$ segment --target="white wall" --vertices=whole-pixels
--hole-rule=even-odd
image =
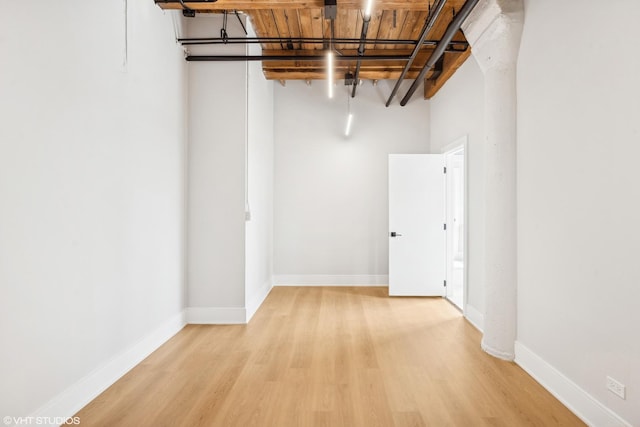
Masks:
[[[190,308],[195,307],[206,308],[211,310],[233,308],[245,310],[245,163],[247,94],[247,64],[243,62],[190,62],[188,66],[189,72],[189,221],[188,244],[188,303]],[[221,15],[200,15],[188,21],[188,32],[191,37],[219,37],[222,21]],[[246,54],[245,45],[226,45],[221,47],[190,48],[190,53]],[[234,16],[229,19],[228,32],[230,37],[237,37],[245,34]]]
[[[640,62],[635,41],[640,37],[640,3],[629,0],[602,2],[536,0],[525,2],[525,22],[518,71],[518,341],[588,393],[634,425],[640,425],[640,312],[637,307],[640,299],[640,269],[637,257],[640,252],[640,196],[638,160],[640,156]],[[604,389],[607,374],[627,385],[627,400],[622,400]]]
[[[274,255],[277,282],[302,283],[387,283],[388,265],[388,211],[387,166],[389,153],[429,153],[429,104],[418,95],[405,107],[400,107],[396,101],[387,109],[384,104],[395,81],[380,81],[376,88],[368,80],[360,87],[355,99],[350,99],[354,117],[352,133],[348,139],[344,135],[347,113],[347,88],[339,80],[334,99],[328,100],[325,81],[314,81],[310,87],[299,81],[288,81],[286,87],[275,85],[275,238]]]
[[[273,271],[273,84],[264,78],[260,62],[189,62],[189,103],[190,115],[189,156],[189,271],[188,287],[189,320],[198,323],[243,323],[248,321],[271,289]],[[200,15],[196,18],[188,20],[188,32],[191,37],[218,37],[222,24],[222,15]],[[260,54],[259,46],[222,45],[189,47],[190,54],[209,54],[232,55]],[[227,31],[230,37],[242,37],[245,33],[233,14],[228,21]],[[252,218],[245,222],[245,207]],[[254,34],[248,22],[247,29]]]
[[[484,172],[483,168],[484,160],[484,81],[483,74],[472,55],[459,69],[431,100],[431,144],[432,152],[439,153],[449,144],[466,135],[468,139],[466,155],[467,166],[468,218],[467,230],[468,234],[467,263],[468,284],[467,303],[479,312],[484,314]]]
[[[250,62],[248,66],[248,96],[247,127],[248,149],[248,175],[247,192],[251,219],[246,222],[246,253],[245,302],[248,318],[252,315],[272,287],[273,267],[273,153],[274,147],[273,82],[265,79],[260,62]],[[248,50],[250,55],[261,55],[260,45],[250,45]],[[249,22],[248,29],[251,37],[254,33]]]
[[[184,306],[183,224],[185,116],[185,69],[181,50],[176,46],[171,18],[151,2],[129,2],[128,65],[123,67],[125,39],[123,2],[70,1],[62,2],[35,1],[27,3],[3,2],[0,23],[0,337],[0,415],[20,417],[36,413],[67,417],[93,397],[101,381],[84,381],[82,394],[73,395],[81,379],[94,378],[110,362],[132,363],[121,355],[180,314]],[[67,411],[51,414],[41,409],[45,406],[54,411]],[[46,406],[53,397],[62,399]]]

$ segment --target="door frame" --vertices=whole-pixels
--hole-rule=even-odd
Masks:
[[[468,155],[468,135],[466,134],[445,145],[441,150],[441,154],[445,155],[445,165],[447,156],[462,149],[464,150],[464,163],[463,170],[464,174],[463,187],[463,198],[464,208],[463,213],[464,221],[463,242],[464,240],[463,251],[463,305],[462,310],[465,315],[467,311],[468,291],[468,230],[469,226],[468,203],[468,170],[469,166]],[[449,191],[448,186],[444,191],[448,198]],[[448,217],[447,206],[445,206],[445,217]],[[448,251],[446,248],[446,257],[448,257]],[[448,180],[446,178],[445,185]],[[444,269],[448,272],[448,268]],[[451,279],[447,276],[447,280]]]

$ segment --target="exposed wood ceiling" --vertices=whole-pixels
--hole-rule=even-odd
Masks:
[[[243,12],[248,16],[259,38],[277,38],[262,43],[263,56],[294,56],[295,60],[282,59],[263,61],[263,70],[266,78],[276,80],[309,80],[326,78],[325,62],[317,60],[309,61],[303,57],[322,55],[330,39],[337,54],[335,66],[336,78],[343,78],[346,72],[353,72],[356,67],[356,59],[340,60],[341,56],[356,57],[364,19],[363,12],[367,0],[337,0],[337,12],[332,36],[330,20],[324,18],[324,0],[220,0],[213,2],[201,0],[183,3],[189,8],[201,13],[219,13],[225,10]],[[361,62],[360,79],[380,80],[385,79],[398,79],[419,37],[435,0],[374,0],[373,7],[366,38],[379,42],[365,45],[364,56],[398,56],[403,59],[366,60]],[[425,98],[431,98],[471,54],[462,31],[458,31],[452,41],[463,43],[449,45],[439,66],[434,67],[425,77]],[[406,78],[415,79],[456,13],[462,8],[465,0],[447,0],[441,12],[407,74]],[[162,9],[184,9],[179,0],[154,0]]]

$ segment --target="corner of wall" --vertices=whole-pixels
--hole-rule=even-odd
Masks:
[[[601,403],[579,386],[523,344],[516,340],[515,347],[515,362],[569,409],[587,424],[591,426],[622,427],[632,427],[629,423]]]
[[[249,322],[260,307],[273,288],[274,284],[274,280],[272,276],[270,279],[263,284],[261,288],[256,291],[253,295],[247,296],[246,311],[246,323]]]
[[[92,372],[62,392],[31,414],[33,418],[41,418],[56,419],[73,417],[77,412],[90,402],[180,331],[186,324],[186,314],[184,310],[178,314],[170,318],[154,331],[143,338],[134,345],[115,356],[105,364]]]
[[[471,305],[467,304],[464,310],[464,317],[477,329],[482,333],[484,329],[484,317],[483,313]]]

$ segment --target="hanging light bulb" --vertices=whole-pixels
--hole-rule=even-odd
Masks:
[[[365,11],[365,17],[367,17],[367,18],[371,16],[372,8],[373,4],[373,0],[367,0]]]
[[[350,135],[353,118],[353,114],[351,113],[350,98],[349,94],[347,92],[347,121],[345,131],[345,136],[347,137]]]
[[[347,122],[345,132],[345,136],[347,136],[348,137],[350,135],[351,127],[353,119],[353,114],[351,113],[349,113],[347,118]]]

